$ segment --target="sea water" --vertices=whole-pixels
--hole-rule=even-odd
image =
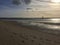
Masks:
[[[44,28],[51,29],[60,29],[60,24],[59,26],[60,22],[60,19],[58,18],[47,18],[49,19],[45,18],[27,18],[23,19],[24,18],[20,19],[3,19],[1,20],[10,21],[17,21],[15,22],[20,23],[25,26],[35,26]]]

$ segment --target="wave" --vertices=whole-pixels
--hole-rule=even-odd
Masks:
[[[15,22],[19,23],[24,26],[35,26],[40,28],[53,29],[55,30],[56,29],[60,30],[60,19],[58,18],[48,18],[50,19],[44,18],[46,19],[42,18],[21,18],[13,19],[15,18],[11,19],[9,18],[8,20],[7,18],[5,19],[6,18],[2,19],[1,17],[1,20],[8,21],[17,21]]]

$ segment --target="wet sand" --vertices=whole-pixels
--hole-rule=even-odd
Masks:
[[[49,32],[40,31],[38,31],[42,29],[37,30],[37,29],[30,28],[22,26],[21,25],[21,24],[16,23],[18,22],[8,21],[0,21],[0,45],[60,45],[60,34],[48,33]]]

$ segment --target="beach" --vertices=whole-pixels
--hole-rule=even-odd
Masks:
[[[60,45],[60,34],[55,33],[57,34],[52,33],[44,32],[44,30],[40,31],[38,31],[42,29],[40,29],[38,30],[35,26],[35,30],[32,26],[32,28],[25,26],[21,26],[23,25],[16,23],[18,22],[12,21],[0,21],[0,45]],[[45,30],[46,30],[46,29],[45,28]]]

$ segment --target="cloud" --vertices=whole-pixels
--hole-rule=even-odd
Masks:
[[[45,11],[45,10],[48,10],[49,7],[49,4],[45,2],[41,2],[36,0],[31,0],[31,3],[30,0],[29,1],[28,0],[25,0],[23,1],[21,0],[21,4],[17,6],[17,5],[12,4],[12,0],[2,0],[0,1],[0,17],[35,17],[35,16],[38,16],[33,13],[33,12],[30,13],[30,12],[26,12],[26,8],[32,8],[28,10],[35,10],[36,11],[36,9],[40,10],[40,11]],[[29,5],[26,5],[28,3]],[[24,1],[26,1],[24,2]],[[37,13],[35,12],[35,13]],[[25,4],[26,3],[26,4]],[[48,8],[47,7],[48,7]],[[34,14],[34,15],[33,14]],[[33,15],[33,16],[32,15]]]
[[[36,6],[40,7],[38,6],[44,6],[49,5],[44,2],[39,2],[42,0],[37,1],[39,0],[20,0],[20,1],[21,4],[17,6],[17,5],[12,4],[12,0],[1,0],[0,3],[0,9],[4,9],[2,8],[6,9],[10,8],[9,9],[11,8],[16,9],[18,8],[21,9],[29,7],[33,5],[33,7]],[[30,5],[25,5],[27,4],[29,4]],[[43,1],[44,1],[45,0],[43,0]],[[18,0],[18,1],[19,1],[19,0]],[[25,4],[25,3],[26,3],[26,4]]]

